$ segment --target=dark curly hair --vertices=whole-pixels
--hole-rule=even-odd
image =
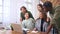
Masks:
[[[50,8],[48,7],[52,8],[52,2],[48,1],[47,1],[42,5],[48,8]]]

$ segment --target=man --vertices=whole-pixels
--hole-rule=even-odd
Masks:
[[[56,34],[60,34],[59,31],[60,33],[59,29],[60,31],[60,6],[57,6],[55,9],[55,12],[50,11],[52,10],[52,7],[51,8],[50,6],[53,6],[52,5],[52,4],[49,6],[49,4],[49,2],[46,2],[42,5],[44,6],[43,9],[45,7],[44,11],[46,8],[48,12],[49,11],[50,12],[51,20],[50,25],[48,27],[47,32],[43,33],[44,34],[48,34],[53,26],[57,26],[56,27],[58,30],[57,29],[58,33]],[[60,5],[60,0],[59,0],[58,4],[59,5]],[[47,4],[48,6],[46,6]],[[58,1],[58,0],[57,0],[57,1]]]
[[[49,16],[50,20],[53,16],[55,11],[54,10],[51,2],[50,1],[46,1],[43,5],[44,14],[45,12],[47,15],[48,18]]]
[[[30,17],[28,18],[33,18],[34,20],[33,16],[30,11],[27,10],[26,7],[22,6],[20,9],[21,11],[21,15],[20,13],[21,19],[20,18],[21,21],[25,19],[24,15],[26,14],[24,13],[29,13],[29,15]]]

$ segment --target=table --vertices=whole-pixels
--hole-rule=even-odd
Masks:
[[[41,33],[45,34],[45,32],[40,32],[32,33],[32,31],[28,31],[30,32],[27,32],[27,34],[43,34]]]
[[[27,32],[27,34],[41,34],[41,32],[32,33],[32,31],[28,31],[30,32]]]
[[[6,30],[4,31],[0,31],[0,34],[23,34],[20,32],[18,32],[10,30]]]
[[[22,32],[18,32],[10,30],[2,30],[1,29],[0,34],[24,34]],[[26,33],[28,34],[41,34],[41,32],[34,33],[30,33],[32,32],[30,31]]]

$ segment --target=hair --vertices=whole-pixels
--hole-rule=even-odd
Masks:
[[[23,6],[19,9],[22,10],[22,8],[27,9],[25,8],[27,7]]]
[[[52,8],[52,2],[48,1],[47,1],[42,5],[48,8],[50,8],[48,7]]]
[[[43,5],[41,4],[36,5],[39,6],[42,8],[43,8]]]

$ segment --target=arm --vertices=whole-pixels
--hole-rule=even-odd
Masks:
[[[52,18],[51,23],[48,28],[46,34],[48,34],[53,26],[56,24],[58,23],[56,22],[60,23],[58,21],[60,17],[60,7],[56,9],[55,12],[53,19]],[[58,27],[58,26],[57,25],[57,27]]]
[[[35,31],[39,30],[37,28],[37,19],[35,22],[35,26],[34,31]]]
[[[54,24],[50,24],[48,27],[46,34],[49,34],[50,31],[53,25]]]
[[[22,20],[23,21],[21,17],[20,16],[20,21],[22,24]]]

